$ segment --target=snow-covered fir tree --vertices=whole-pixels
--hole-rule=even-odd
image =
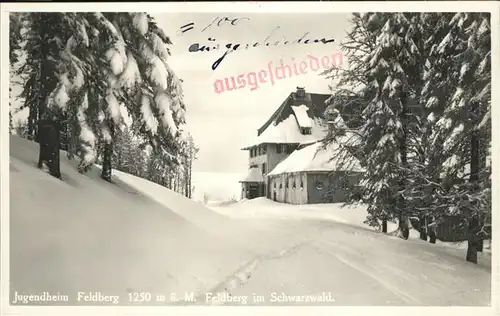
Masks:
[[[74,14],[66,13],[28,13],[26,17],[26,44],[24,48],[26,60],[19,70],[20,75],[26,75],[26,82],[21,96],[25,99],[23,107],[29,108],[28,125],[28,134],[40,143],[39,168],[46,164],[49,168],[50,174],[60,178],[59,161],[60,135],[70,96],[72,92],[80,87],[82,83],[72,63],[70,50],[67,45],[67,41],[72,35]]]
[[[363,200],[369,204],[369,213],[368,222],[373,225],[378,225],[379,220],[383,221],[397,217],[402,231],[407,231],[405,218],[408,214],[404,196],[401,194],[405,188],[405,171],[408,167],[408,143],[411,112],[410,106],[414,97],[413,84],[418,75],[418,51],[414,42],[415,32],[414,26],[416,14],[369,13],[364,15],[355,15],[353,19],[355,27],[348,37],[352,40],[344,45],[343,49],[348,51],[350,66],[345,78],[341,83],[335,99],[340,100],[350,99],[357,102],[357,115],[361,116],[362,126],[357,130],[360,152],[358,156],[367,170],[362,181],[363,193]],[[351,90],[351,95],[344,93]]]
[[[41,129],[37,127],[42,125],[56,137],[51,143],[68,151],[69,156],[79,154],[81,158],[79,170],[84,172],[97,160],[103,163],[102,178],[110,182],[116,132],[124,127],[122,113],[126,111],[132,120],[131,130],[142,151],[146,144],[150,144],[157,160],[161,155],[162,173],[165,179],[180,163],[181,145],[181,128],[185,121],[185,108],[180,81],[167,63],[169,39],[150,16],[144,13],[71,13],[37,14],[27,15],[27,42],[24,48],[27,58],[19,72],[27,78],[22,96],[25,100],[24,106],[30,109],[28,122],[29,132],[35,138]],[[59,159],[51,159],[57,167]],[[137,168],[137,173],[145,173]],[[57,176],[57,170],[52,173]]]
[[[17,62],[18,64],[21,46],[22,38],[22,14],[18,13],[10,13],[9,16],[10,21],[9,22],[9,77],[10,81],[9,90],[9,132],[11,132],[13,128],[12,115],[12,98],[14,97],[12,94],[12,85],[14,76],[14,72]]]
[[[366,169],[362,183],[362,201],[369,204],[368,222],[377,224],[380,219],[398,218],[402,230],[406,222],[404,216],[414,217],[422,239],[427,239],[426,232],[432,233],[425,224],[432,220],[439,223],[444,216],[457,216],[469,225],[469,252],[466,259],[475,262],[474,249],[481,249],[480,243],[473,243],[481,238],[481,228],[490,222],[491,210],[489,154],[491,137],[490,122],[490,92],[491,88],[489,16],[483,14],[415,13],[370,13],[353,16],[354,27],[342,47],[349,59],[349,69],[337,69],[330,73],[340,77],[325,114],[330,122],[330,131],[324,143],[341,142],[341,150],[334,155],[343,157],[356,156]],[[431,236],[431,242],[435,241],[435,236]]]
[[[184,183],[185,187],[184,192],[185,196],[192,199],[192,195],[194,188],[192,181],[192,176],[193,162],[197,159],[197,155],[200,149],[195,145],[194,140],[191,134],[187,134],[186,141],[187,144],[185,148],[186,152],[184,159],[185,172],[184,173]]]
[[[437,216],[448,215],[460,216],[468,227],[469,247],[467,257],[468,261],[477,262],[477,250],[482,248],[481,233],[482,227],[491,220],[491,170],[486,161],[489,155],[491,136],[491,61],[490,24],[488,15],[484,14],[459,13],[443,15],[434,35],[434,44],[430,48],[430,55],[427,62],[428,68],[425,75],[427,82],[424,92],[425,101],[430,113],[427,119],[427,132],[430,141],[429,152],[431,169],[434,176],[428,180],[434,182],[433,198],[438,207],[434,211]]]

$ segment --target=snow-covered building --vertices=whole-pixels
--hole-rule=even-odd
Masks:
[[[339,202],[345,200],[346,194],[341,189],[345,186],[339,182],[339,175],[343,174],[341,170],[337,170],[341,165],[336,161],[330,161],[334,153],[335,148],[329,148],[319,152],[320,142],[327,134],[327,127],[324,118],[324,113],[327,107],[326,102],[331,95],[323,94],[307,93],[304,88],[298,87],[296,91],[291,93],[274,113],[258,130],[256,138],[242,149],[249,151],[249,168],[248,175],[240,181],[242,185],[242,198],[250,199],[262,196],[281,202],[297,204],[306,204],[326,202]],[[330,201],[325,201],[324,197],[331,186],[338,187],[338,192],[334,192]]]

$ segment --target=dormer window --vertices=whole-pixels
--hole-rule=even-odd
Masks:
[[[286,145],[288,144],[278,144],[277,147],[277,153],[287,153],[288,146]]]
[[[301,134],[306,135],[310,135],[311,133],[311,127],[302,127],[300,128]]]

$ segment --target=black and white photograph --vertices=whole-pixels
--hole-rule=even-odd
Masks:
[[[492,160],[498,161],[498,147],[492,133],[496,123],[492,102],[498,102],[499,38],[499,5],[492,2],[432,2],[419,6],[385,1],[377,5],[358,2],[341,11],[342,4],[318,2],[270,3],[207,3],[99,3],[17,4],[2,4],[2,256],[1,277],[4,312],[24,307],[206,307],[210,306],[437,307],[484,307],[484,315],[498,313],[498,244],[494,240],[492,208],[499,194],[492,172]]]

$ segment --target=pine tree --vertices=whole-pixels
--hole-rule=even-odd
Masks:
[[[9,89],[9,134],[14,128],[12,120],[12,107],[11,103],[12,95],[12,81],[15,67],[19,60],[19,52],[21,48],[22,34],[21,36],[22,28],[22,15],[18,13],[9,13],[9,70],[10,68],[9,76],[10,80]]]
[[[365,14],[354,13],[351,20],[353,27],[351,31],[347,33],[347,41],[341,43],[341,49],[348,60],[349,64],[346,68],[335,66],[325,74],[327,79],[338,80],[337,84],[331,88],[334,92],[331,98],[326,101],[330,104],[325,112],[325,116],[328,122],[329,130],[324,142],[325,148],[334,142],[340,148],[336,153],[332,153],[332,159],[335,159],[348,170],[351,166],[353,155],[365,169],[367,165],[366,155],[361,145],[363,135],[361,128],[366,122],[364,111],[374,94],[373,89],[369,89],[369,83],[365,75],[366,64],[365,57],[368,53],[375,50],[377,34],[370,31],[369,22],[376,17]],[[387,233],[387,224],[388,216],[369,216],[366,222],[373,226],[379,226],[379,219],[382,219],[382,231]],[[358,202],[369,203],[370,198],[365,186],[361,186],[361,193],[356,196],[352,195],[349,203]]]
[[[50,165],[51,173],[59,178],[59,148],[67,149],[69,158],[77,154],[82,158],[78,169],[84,173],[96,160],[103,163],[101,178],[110,182],[113,162],[113,153],[126,148],[116,148],[116,138],[124,123],[120,107],[122,103],[132,120],[131,129],[137,149],[125,154],[129,159],[135,155],[143,161],[149,160],[157,173],[157,182],[167,183],[179,167],[182,156],[181,126],[185,123],[185,109],[180,81],[167,65],[169,39],[148,14],[140,13],[29,13],[26,17],[26,44],[23,49],[28,57],[18,72],[27,78],[22,95],[26,101],[23,107],[29,108],[28,133],[40,142],[40,167],[44,161]],[[142,149],[148,144],[152,147],[153,154],[149,157]],[[133,168],[137,174],[144,174],[144,164]]]
[[[71,14],[63,13],[29,13],[26,17],[28,31],[26,35],[27,41],[25,48],[27,56],[26,62],[20,69],[20,73],[28,73],[28,79],[24,87],[25,107],[29,107],[28,128],[28,134],[37,139],[40,144],[39,168],[47,164],[51,175],[60,178],[59,157],[61,122],[64,116],[71,91],[78,86],[77,79],[73,72],[73,68],[68,58],[69,49],[66,44],[72,33]]]
[[[200,149],[196,147],[192,135],[188,134],[186,138],[186,143],[187,143],[186,147],[185,164],[184,162],[185,168],[184,177],[185,177],[184,181],[185,189],[185,196],[191,199],[194,190],[194,186],[192,184],[192,176],[193,162],[197,159],[197,155]]]
[[[440,183],[435,185],[434,198],[440,207],[436,211],[438,216],[448,215],[459,216],[467,225],[469,243],[466,260],[477,263],[477,250],[482,248],[482,226],[491,219],[491,211],[490,180],[491,170],[486,164],[491,137],[490,120],[491,63],[490,58],[491,52],[489,16],[481,14],[458,13],[444,16],[436,37],[440,41],[432,47],[427,78],[434,78],[441,83],[433,85],[429,83],[426,91],[426,99],[429,106],[441,105],[429,115],[429,121],[436,122],[429,132],[431,141],[436,147],[429,153],[434,161],[434,169],[440,177]]]
[[[402,193],[406,190],[406,171],[408,167],[408,148],[413,115],[411,107],[415,94],[414,86],[419,83],[418,50],[414,41],[417,36],[415,25],[417,18],[416,14],[384,13],[370,13],[363,15],[354,15],[353,21],[355,26],[349,37],[351,41],[343,45],[343,49],[348,51],[351,69],[345,74],[345,79],[340,81],[340,86],[348,84],[350,88],[338,90],[335,96],[337,100],[347,99],[356,100],[358,108],[357,115],[363,118],[357,122],[362,124],[357,133],[360,151],[356,156],[361,159],[366,169],[363,180],[364,202],[369,203],[369,216],[367,220],[370,224],[377,225],[379,220],[385,221],[396,217],[399,221],[400,229],[404,238],[408,237],[407,217],[409,212],[405,197]],[[335,131],[340,137],[345,138],[336,127]],[[353,152],[344,146],[344,150],[348,153]],[[357,92],[352,91],[357,88]]]
[[[436,224],[449,215],[461,217],[467,226],[469,245],[467,261],[477,262],[477,251],[482,249],[482,239],[487,236],[486,227],[491,220],[491,168],[489,164],[491,135],[491,52],[489,15],[476,13],[374,13],[353,16],[354,28],[348,35],[349,41],[341,45],[351,61],[349,69],[335,71],[340,79],[325,115],[330,121],[330,131],[324,143],[339,142],[342,149],[334,155],[343,158],[346,165],[350,154],[356,156],[367,170],[362,183],[362,201],[369,204],[368,222],[377,224],[379,219],[399,218],[400,230],[406,230],[404,216],[412,216],[420,230],[422,239],[426,239],[427,223],[433,219]],[[431,228],[431,242],[435,242],[436,236]]]
[[[121,100],[125,105],[135,124],[135,128],[138,132],[156,150],[160,150],[170,163],[179,164],[181,125],[185,123],[185,108],[180,81],[168,65],[167,60],[170,53],[167,46],[171,44],[170,40],[156,24],[152,17],[144,13],[134,13],[132,14],[120,14],[113,17],[120,29],[125,43],[134,43],[127,52],[127,63],[123,74],[119,79],[125,90]]]

